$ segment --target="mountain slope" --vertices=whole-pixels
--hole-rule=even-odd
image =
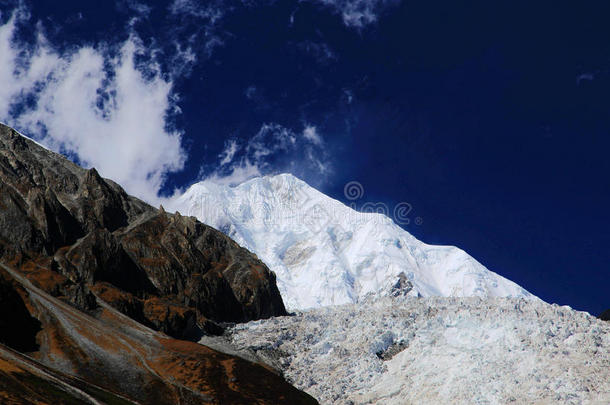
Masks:
[[[26,309],[28,316],[38,320],[38,328],[31,333],[18,329],[22,339],[28,340],[35,336],[36,345],[22,355],[0,344],[0,397],[10,398],[18,403],[90,403],[197,404],[204,403],[223,404],[227,403],[248,404],[256,402],[271,404],[316,403],[313,399],[290,386],[280,377],[262,366],[230,356],[191,342],[176,340],[145,327],[122,314],[100,299],[100,307],[93,312],[85,313],[37,288],[17,271],[0,263],[0,282],[3,292],[12,291],[12,304]],[[0,334],[0,343],[3,339],[4,329]],[[17,349],[11,342],[3,342]]]
[[[462,250],[449,246],[433,246],[422,243],[383,215],[371,213],[359,213],[317,191],[292,175],[285,174],[271,177],[256,178],[234,187],[218,185],[208,181],[196,184],[172,202],[171,208],[187,215],[192,215],[222,231],[254,253],[277,274],[279,288],[287,306],[293,309],[315,308],[326,305],[358,302],[368,294],[406,293],[412,286],[411,295],[432,296],[534,297],[518,285],[488,270]]]
[[[213,321],[237,322],[286,313],[273,274],[254,256],[221,233],[191,218],[174,215],[158,210],[127,194],[115,183],[100,177],[95,169],[82,169],[61,156],[43,148],[7,127],[0,126],[0,254],[0,258],[20,269],[40,287],[53,295],[63,297],[79,308],[87,310],[95,307],[93,292],[136,320],[177,337],[198,333],[199,329],[210,331],[218,330]]]
[[[52,370],[20,353],[0,345],[0,402],[4,404],[34,405],[45,404],[109,404],[126,405],[135,403],[126,398],[83,381]]]
[[[204,333],[221,333],[221,322],[237,322],[286,314],[273,274],[260,260],[222,233],[191,218],[166,213],[128,195],[115,183],[100,177],[95,169],[85,170],[0,124],[0,345],[0,402],[19,403],[31,392],[29,401],[39,403],[111,403],[134,402],[146,404],[243,403],[316,403],[312,398],[293,388],[277,375],[263,367],[191,342],[169,338],[196,339]]]

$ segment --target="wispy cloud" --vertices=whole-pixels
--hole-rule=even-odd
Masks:
[[[170,12],[174,14],[188,14],[209,20],[212,22],[216,22],[222,18],[224,14],[224,9],[221,2],[208,2],[202,3],[195,0],[174,0],[169,7]]]
[[[577,74],[576,81],[577,86],[583,81],[593,81],[595,77],[596,76],[592,73],[587,72],[585,73]]]
[[[254,100],[257,96],[258,90],[256,86],[252,85],[249,85],[244,92],[244,96],[245,95],[247,99]]]
[[[303,135],[304,137],[315,145],[321,145],[322,143],[322,139],[320,135],[321,134],[318,134],[316,126],[311,125],[307,124],[309,125],[306,125],[303,131]]]
[[[236,140],[229,140],[226,144],[225,148],[219,156],[220,160],[219,164],[222,166],[226,165],[232,162],[234,158],[236,153],[239,151],[240,147]]]
[[[297,47],[303,52],[308,55],[312,57],[321,64],[328,64],[329,62],[336,61],[338,58],[329,45],[323,42],[316,42],[307,40],[297,44]]]
[[[400,0],[308,0],[325,5],[341,16],[345,25],[349,27],[358,28],[362,28],[377,21],[380,13],[389,6],[400,3]]]
[[[148,5],[143,2],[136,0],[117,0],[118,6],[122,6],[129,10],[133,13],[138,17],[144,18],[148,17],[152,10],[151,6]]]
[[[171,128],[170,118],[177,110],[177,98],[173,91],[173,81],[161,72],[150,50],[144,48],[137,36],[133,35],[115,50],[109,43],[75,48],[67,53],[60,53],[50,45],[39,27],[36,43],[30,44],[20,41],[16,36],[18,23],[30,24],[26,10],[18,9],[5,25],[0,26],[0,56],[4,62],[0,66],[0,119],[30,135],[51,149],[73,155],[83,165],[97,168],[101,174],[122,184],[127,191],[154,203],[167,173],[182,169],[186,156],[181,144],[181,133]],[[146,61],[136,63],[136,58]]]
[[[211,1],[185,0],[173,0],[167,9],[171,14],[179,19],[179,25],[175,29],[180,32],[183,25],[191,31],[188,41],[191,47],[200,47],[203,43],[203,48],[208,58],[215,48],[224,44],[223,36],[219,31],[219,25],[223,18],[232,8],[221,0]],[[184,17],[187,16],[193,18],[198,21],[194,24],[184,24]]]
[[[214,169],[210,172],[204,169],[201,174],[202,178],[216,183],[233,185],[238,184],[253,177],[284,172],[290,172],[304,178],[325,176],[331,173],[332,166],[324,149],[324,141],[314,125],[306,125],[302,131],[297,132],[276,123],[262,124],[259,131],[253,136],[245,141],[231,140],[226,143],[223,151],[219,156],[219,160]]]

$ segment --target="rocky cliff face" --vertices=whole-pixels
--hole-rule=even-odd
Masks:
[[[274,392],[293,392],[281,378],[253,367],[250,363],[234,367],[239,361],[229,356],[222,359],[201,346],[178,341],[153,333],[148,327],[176,338],[194,339],[205,333],[220,333],[222,322],[238,322],[286,314],[273,273],[252,254],[221,233],[191,217],[169,214],[128,195],[114,182],[101,178],[95,169],[86,170],[0,124],[0,263],[7,266],[0,281],[0,343],[22,352],[30,352],[40,363],[32,367],[18,364],[5,346],[0,346],[0,363],[41,377],[40,364],[61,374],[66,381],[75,376],[89,381],[102,381],[105,389],[141,400],[140,388],[147,391],[151,402],[159,388],[169,403],[176,403],[183,386],[213,403],[224,397],[216,392],[238,390],[244,399],[268,385],[267,403],[282,402]],[[133,370],[132,386],[124,388],[118,374],[115,380],[103,376],[126,367]],[[130,342],[130,329],[146,330],[146,338]],[[141,375],[149,375],[151,385],[146,387],[136,384]],[[153,353],[158,353],[156,367],[142,360]],[[166,376],[158,370],[165,367],[182,376]],[[98,331],[107,337],[91,335],[103,320],[105,326]],[[295,391],[302,402],[312,401]],[[67,319],[71,319],[70,324],[58,326]],[[248,371],[240,378],[238,369]],[[96,341],[95,345],[85,344],[86,340]],[[225,373],[217,373],[221,364]]]
[[[36,285],[84,310],[93,310],[96,305],[96,295],[127,315],[147,325],[176,337],[184,337],[202,330],[210,332],[220,330],[214,322],[237,322],[285,314],[285,309],[275,282],[275,275],[253,255],[222,234],[191,217],[169,214],[128,195],[114,182],[101,178],[95,169],[84,170],[57,154],[50,152],[5,126],[0,126],[0,257],[18,268]]]
[[[279,376],[263,366],[221,353],[192,342],[174,339],[146,327],[125,316],[103,301],[95,311],[85,313],[37,288],[25,277],[10,267],[0,264],[0,290],[3,304],[16,311],[12,324],[0,330],[0,403],[19,404],[237,404],[316,404],[314,399],[291,386]],[[2,319],[6,321],[6,314],[3,306]]]

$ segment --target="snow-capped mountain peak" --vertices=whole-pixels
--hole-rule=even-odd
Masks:
[[[275,272],[279,289],[288,308],[301,309],[357,302],[369,294],[395,294],[397,285],[406,293],[424,296],[497,296],[534,298],[531,294],[516,284],[490,271],[462,250],[452,246],[432,246],[419,241],[384,215],[376,213],[361,213],[327,196],[289,173],[252,179],[236,186],[228,186],[206,181],[195,184],[173,202],[171,207],[185,215],[192,215],[226,233],[240,244],[253,252]]]

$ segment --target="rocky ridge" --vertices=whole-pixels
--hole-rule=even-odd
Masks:
[[[224,323],[245,321],[287,314],[273,273],[253,255],[223,234],[193,218],[165,212],[128,195],[115,183],[100,176],[95,169],[85,170],[5,126],[0,124],[0,306],[0,397],[20,404],[23,392],[39,392],[42,403],[56,403],[57,395],[68,403],[121,403],[117,398],[140,403],[249,403],[316,403],[312,398],[294,389],[278,376],[262,367],[176,338],[193,340],[207,333],[221,333]]]
[[[158,210],[127,194],[114,182],[101,178],[95,169],[82,169],[61,156],[45,149],[5,126],[0,126],[0,258],[20,270],[40,288],[71,303],[81,310],[95,309],[97,296],[138,321],[176,337],[192,336],[199,329],[210,332],[220,330],[216,322],[237,322],[285,314],[285,309],[272,272],[252,254],[221,233],[193,218]]]

